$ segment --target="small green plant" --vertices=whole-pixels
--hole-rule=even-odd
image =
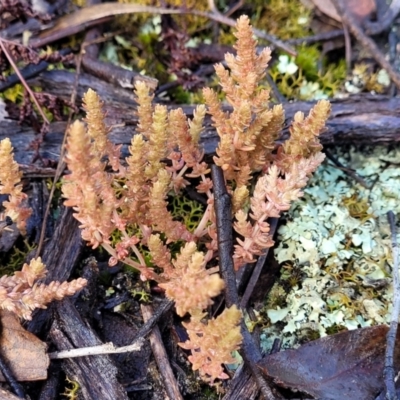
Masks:
[[[1,266],[1,273],[6,275],[10,275],[19,269],[24,262],[27,256],[35,247],[35,246],[29,244],[28,240],[24,239],[19,243],[11,248],[7,255],[3,256],[3,262]]]
[[[172,196],[171,206],[172,208],[171,213],[174,218],[182,221],[190,232],[194,232],[202,218],[205,210],[205,207],[196,201],[188,199],[184,196]]]
[[[72,380],[67,377],[66,378],[67,383],[71,386],[65,388],[65,392],[61,394],[63,396],[69,400],[77,400],[79,395],[80,386],[78,382]]]
[[[271,69],[270,74],[282,94],[289,99],[316,100],[331,97],[342,88],[346,77],[346,66],[344,61],[342,60],[335,64],[327,64],[317,46],[297,46],[298,54],[296,58],[285,55],[279,56],[279,62]]]

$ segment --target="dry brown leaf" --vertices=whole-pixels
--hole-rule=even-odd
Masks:
[[[265,356],[258,364],[264,374],[275,381],[278,385],[307,393],[318,399],[342,400],[347,399],[354,399],[373,400],[384,388],[383,372],[385,359],[386,337],[389,328],[385,325],[371,327],[347,331],[312,341],[296,349],[292,349]],[[394,365],[396,374],[400,366],[400,333],[398,329],[394,359]]]
[[[371,16],[376,10],[376,5],[374,0],[347,0],[346,7],[347,11],[351,13],[354,17],[356,21],[360,24],[365,20]],[[339,22],[342,20],[337,12],[332,0],[311,0],[313,4],[317,7],[319,11],[333,19]]]
[[[3,310],[0,312],[1,328],[0,346],[3,358],[7,363],[11,369],[17,381],[30,381],[43,380],[47,378],[47,371],[49,364],[49,358],[47,354],[47,347],[45,343],[40,340],[34,335],[26,330],[22,327],[18,318],[12,313]],[[3,376],[0,372],[0,381],[5,381]]]
[[[0,388],[0,399],[3,400],[21,400],[21,398],[16,396],[10,392],[2,388]]]

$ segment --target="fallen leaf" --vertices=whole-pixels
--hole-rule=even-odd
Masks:
[[[384,325],[343,332],[310,342],[297,349],[292,349],[265,356],[258,364],[264,374],[275,381],[278,385],[307,393],[315,397],[333,400],[354,399],[373,400],[383,389],[384,382],[383,375],[384,359],[388,327]],[[394,358],[395,371],[398,371],[400,366],[400,345],[396,346]],[[400,334],[398,329],[396,340],[399,344]]]
[[[22,327],[18,318],[13,313],[2,310],[0,313],[0,317],[2,329],[1,330],[0,345],[2,356],[11,369],[17,381],[30,381],[43,380],[47,378],[47,371],[49,364],[49,358],[46,351],[48,346],[31,333],[27,331]],[[5,381],[3,376],[0,372],[0,381]]]
[[[376,5],[374,0],[347,0],[346,4],[346,8],[347,12],[351,13],[359,25],[365,20],[371,16],[376,10]],[[341,18],[337,12],[332,0],[311,0],[314,5],[319,9],[319,11],[333,19],[340,22]]]
[[[8,391],[2,388],[0,388],[0,399],[3,400],[20,400],[21,398],[16,396]]]
[[[38,38],[33,38],[29,44],[35,47],[40,47],[51,42],[80,32],[90,26],[94,25],[100,21],[104,22],[117,15],[121,15],[131,13],[143,13],[166,14],[182,14],[182,10],[176,9],[169,9],[161,7],[156,7],[137,4],[128,4],[109,2],[90,5],[62,17],[57,20],[54,26],[41,33]]]

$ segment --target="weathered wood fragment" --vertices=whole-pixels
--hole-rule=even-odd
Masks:
[[[128,399],[125,389],[117,380],[118,371],[109,355],[97,355],[93,356],[65,359],[63,362],[63,368],[67,376],[71,379],[78,382],[82,396],[86,400],[113,400],[117,399],[122,400]],[[81,318],[76,309],[72,304],[69,298],[65,301],[59,302],[56,307],[57,309],[57,315],[50,331],[50,337],[60,351],[65,349],[93,346],[103,344],[89,325]]]
[[[354,97],[344,100],[332,100],[332,112],[327,124],[327,130],[321,135],[321,140],[324,145],[372,144],[396,142],[400,141],[400,98],[393,98],[366,95]],[[112,141],[118,144],[123,144],[123,157],[128,156],[128,147],[135,132],[137,120],[134,112],[135,102],[133,92],[112,85],[86,74],[81,74],[78,89],[78,105],[83,94],[89,87],[97,91],[104,101],[107,115],[107,123],[113,127],[110,137]],[[30,164],[35,151],[28,146],[35,139],[35,132],[30,128],[18,125],[16,121],[2,120],[0,124],[0,140],[9,136],[15,149],[17,162],[24,165],[24,171],[28,172],[30,176],[41,176],[52,173],[50,169],[34,168]],[[33,85],[39,85],[46,91],[59,96],[65,99],[69,99],[74,86],[75,75],[67,71],[50,71],[29,82]],[[57,161],[60,153],[60,148],[66,127],[66,122],[53,122],[50,127],[50,131],[47,135],[41,149],[41,155],[45,158]],[[294,103],[285,103],[286,122],[282,134],[282,139],[287,138],[289,125],[296,111],[301,111],[307,114],[315,102],[296,102]],[[201,138],[207,156],[214,152],[218,142],[218,136],[213,128],[211,119],[207,117],[204,131]],[[188,117],[193,115],[194,106],[181,106]]]

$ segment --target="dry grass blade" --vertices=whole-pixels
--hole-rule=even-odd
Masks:
[[[96,5],[86,7],[74,13],[64,16],[58,20],[55,26],[45,31],[37,38],[32,40],[30,43],[33,47],[40,47],[49,43],[79,32],[87,28],[88,24],[92,25],[97,21],[114,16],[119,15],[133,13],[172,14],[191,14],[201,16],[233,27],[236,25],[236,21],[219,13],[211,12],[204,12],[196,10],[180,9],[171,9],[133,4],[115,3],[103,3]],[[290,46],[272,36],[260,30],[254,29],[255,35],[270,42],[275,46],[295,56],[297,52]]]
[[[18,67],[9,53],[7,49],[7,47],[4,43],[4,39],[0,38],[0,46],[10,64],[19,78],[22,84],[26,90],[29,94],[36,106],[41,116],[46,124],[49,125],[50,123],[43,111],[35,96],[35,95],[20,72]]]

